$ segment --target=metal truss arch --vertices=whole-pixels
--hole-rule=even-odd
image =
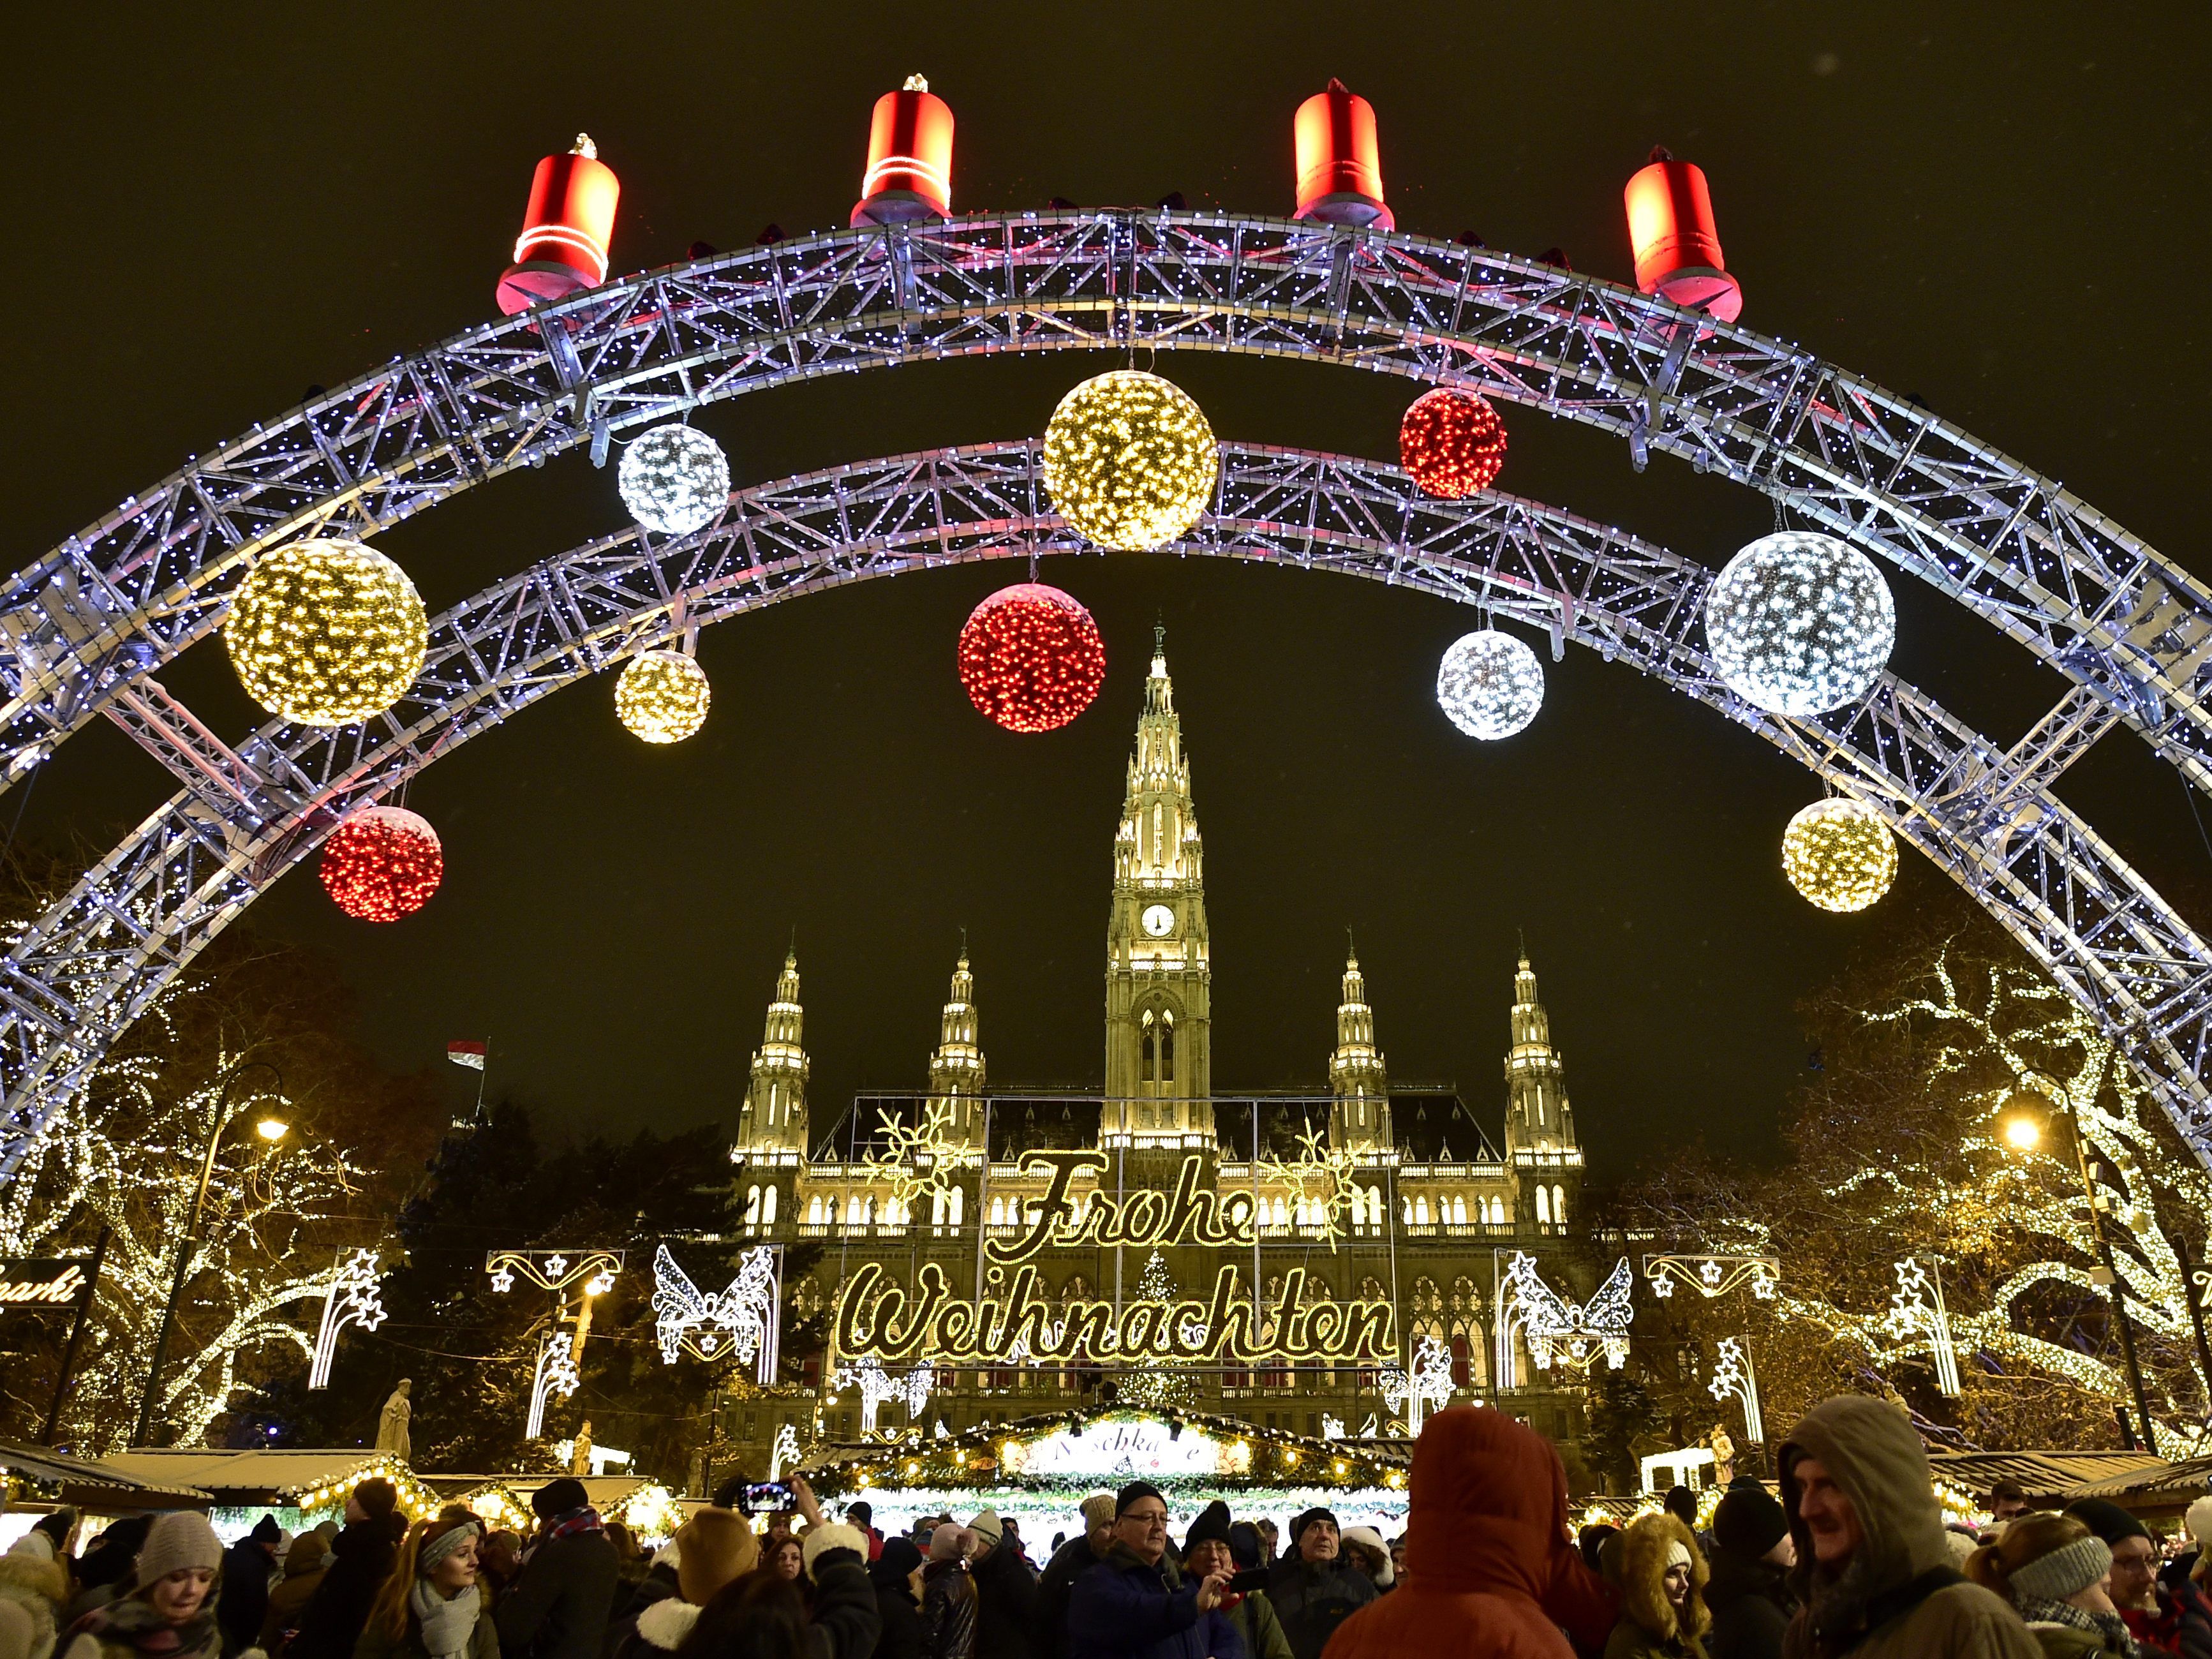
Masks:
[[[692,627],[849,582],[969,561],[1087,551],[1052,512],[1042,486],[1040,444],[1029,442],[921,453],[831,470],[738,492],[717,527],[672,541],[629,532],[592,542],[488,588],[435,621],[425,672],[399,706],[367,726],[333,732],[272,723],[211,768],[173,724],[140,732],[189,783],[0,957],[0,1176],[14,1170],[125,1027],[210,939],[356,809],[383,797],[415,771],[542,697]],[[2002,750],[1906,684],[1887,677],[1860,703],[1814,720],[1789,720],[1745,705],[1723,687],[1704,646],[1701,616],[1710,569],[1610,528],[1510,495],[1433,501],[1395,468],[1301,451],[1226,443],[1217,507],[1177,550],[1358,575],[1475,605],[1626,662],[1750,727],[1812,771],[1867,802],[1983,903],[2095,1018],[2137,1067],[2199,1158],[2212,1164],[2212,950],[2049,787],[2069,749],[2069,702],[2052,712],[2050,742]]]
[[[145,674],[216,626],[240,572],[266,546],[324,526],[369,536],[476,483],[582,446],[603,459],[613,431],[794,380],[930,358],[1046,350],[1197,349],[1292,356],[1461,385],[1621,435],[1638,466],[1655,450],[1774,495],[1800,514],[1894,561],[2006,632],[2082,688],[2077,741],[2127,723],[2200,787],[2212,791],[2212,592],[2070,493],[1917,405],[1785,343],[1711,320],[1615,285],[1507,255],[1409,236],[1237,216],[1115,211],[975,214],[943,222],[824,234],[640,275],[463,334],[378,370],[194,461],[0,585],[0,778],[10,777],[97,712],[131,726],[151,718],[131,701]]]

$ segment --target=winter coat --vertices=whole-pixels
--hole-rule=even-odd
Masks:
[[[220,1583],[210,1589],[210,1604],[196,1618],[173,1634],[143,1600],[136,1595],[119,1596],[77,1621],[59,1647],[63,1659],[221,1659],[222,1638],[210,1605]],[[248,1649],[246,1655],[264,1659],[258,1649]]]
[[[699,1616],[700,1608],[674,1595],[657,1599],[637,1610],[628,1632],[613,1650],[613,1659],[666,1659],[690,1633]]]
[[[374,1624],[366,1626],[356,1644],[354,1659],[432,1659],[422,1637],[419,1620],[410,1611],[404,1638],[396,1642]],[[475,1622],[465,1650],[466,1659],[500,1659],[500,1648],[489,1607],[482,1607]]]
[[[1415,1446],[1410,1482],[1406,1574],[1393,1594],[1352,1614],[1329,1640],[1325,1659],[1562,1659],[1601,1649],[1617,1619],[1618,1594],[1590,1571],[1568,1539],[1565,1471],[1553,1446],[1532,1431],[1492,1407],[1458,1406],[1431,1414]]]
[[[1196,1606],[1201,1582],[1182,1575],[1171,1556],[1149,1565],[1125,1546],[1116,1543],[1102,1562],[1076,1579],[1069,1602],[1067,1659],[1245,1659],[1245,1651],[1232,1623],[1218,1608],[1201,1613]]]
[[[1793,1430],[1779,1455],[1781,1494],[1798,1557],[1789,1583],[1801,1606],[1784,1635],[1784,1659],[2040,1659],[2040,1650],[2012,1607],[1995,1593],[1964,1581],[1953,1567],[1925,1452],[1909,1421],[1897,1407],[1870,1396],[1838,1396],[1817,1404]],[[1853,1508],[1864,1536],[1844,1570],[1830,1571],[1818,1563],[1811,1530],[1802,1516],[1795,1464],[1805,1456],[1819,1461]]]
[[[1786,1587],[1784,1568],[1768,1560],[1743,1559],[1723,1547],[1716,1549],[1711,1559],[1711,1577],[1705,1589],[1705,1602],[1713,1620],[1705,1643],[1711,1659],[1780,1659],[1784,1634],[1796,1607]]]
[[[324,1571],[287,1650],[287,1659],[350,1659],[380,1587],[394,1568],[398,1540],[404,1534],[405,1521],[396,1514],[347,1523],[331,1542],[333,1564]]]
[[[1605,1659],[1706,1659],[1701,1638],[1711,1623],[1703,1593],[1710,1573],[1693,1533],[1676,1515],[1662,1511],[1638,1516],[1621,1534],[1619,1562],[1622,1613],[1605,1646]],[[1664,1579],[1670,1554],[1679,1547],[1690,1556],[1691,1582],[1682,1606],[1678,1609],[1667,1598]]]
[[[875,1589],[857,1551],[825,1550],[808,1568],[815,1585],[808,1636],[811,1659],[871,1659],[882,1629]]]
[[[1376,1585],[1346,1557],[1310,1563],[1294,1553],[1273,1565],[1267,1591],[1296,1659],[1318,1659],[1336,1628],[1354,1611],[1377,1600]]]
[[[2155,1587],[2156,1609],[2120,1608],[2120,1613],[2136,1640],[2148,1650],[2154,1648],[2182,1659],[2212,1659],[2212,1607],[2197,1585],[2185,1579],[2177,1583],[2158,1583]]]
[[[931,1560],[924,1565],[920,1617],[926,1659],[975,1659],[979,1616],[979,1596],[973,1576],[965,1560]]]
[[[518,1579],[493,1610],[500,1649],[507,1659],[601,1659],[602,1645],[618,1583],[618,1562],[614,1546],[603,1531],[593,1529],[542,1540],[532,1550]]]
[[[216,1616],[226,1654],[235,1654],[255,1644],[266,1615],[275,1560],[268,1547],[249,1537],[233,1544],[225,1555]]]
[[[1013,1548],[1003,1543],[973,1565],[972,1575],[979,1604],[975,1650],[977,1659],[1033,1659],[1030,1632],[1036,1619],[1039,1592],[1038,1579]]]
[[[1075,1582],[1101,1560],[1091,1549],[1087,1534],[1080,1531],[1065,1541],[1049,1559],[1040,1582],[1033,1614],[1032,1650],[1036,1659],[1062,1659],[1068,1648],[1067,1613]]]
[[[305,1611],[324,1579],[325,1570],[316,1565],[295,1572],[289,1572],[268,1592],[266,1610],[258,1639],[259,1645],[276,1659],[289,1654],[289,1644],[294,1633],[301,1628]],[[313,1549],[318,1564],[321,1557],[319,1540],[294,1544],[295,1550]]]
[[[69,1593],[68,1571],[49,1554],[25,1550],[0,1556],[0,1659],[51,1659],[57,1644],[60,1609]]]
[[[908,1574],[878,1561],[870,1564],[867,1571],[878,1603],[879,1633],[873,1652],[874,1659],[926,1659],[919,1606],[909,1585]]]
[[[2027,1632],[2038,1646],[2042,1659],[2106,1659],[2107,1655],[2120,1659],[2131,1659],[2128,1649],[2116,1635],[2055,1623],[2033,1622],[2027,1625]]]
[[[1294,1659],[1292,1649],[1270,1601],[1263,1591],[1247,1592],[1235,1607],[1229,1610],[1229,1620],[1243,1644],[1247,1659]]]

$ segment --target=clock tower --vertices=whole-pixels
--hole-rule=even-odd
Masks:
[[[1156,642],[1114,848],[1114,884],[1108,937],[1105,1095],[1101,1132],[1142,1145],[1179,1145],[1186,1135],[1212,1143],[1210,1066],[1210,942],[1203,902],[1202,849],[1166,661],[1164,627],[1156,629]]]

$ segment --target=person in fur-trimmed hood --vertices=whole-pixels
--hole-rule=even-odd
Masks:
[[[644,1603],[614,1647],[615,1659],[657,1659],[677,1650],[698,1620],[700,1609],[726,1585],[755,1569],[760,1559],[759,1540],[744,1517],[732,1510],[710,1507],[697,1510],[675,1534],[678,1594]]]
[[[1703,1596],[1710,1570],[1691,1530],[1676,1514],[1665,1510],[1637,1516],[1620,1540],[1621,1614],[1605,1646],[1605,1659],[1705,1659],[1702,1639],[1711,1622]]]
[[[57,1643],[59,1613],[70,1594],[69,1573],[57,1558],[46,1533],[29,1532],[0,1559],[0,1659],[50,1659]]]

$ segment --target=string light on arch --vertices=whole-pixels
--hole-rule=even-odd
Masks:
[[[1411,404],[1401,419],[1399,438],[1401,465],[1424,494],[1443,500],[1462,499],[1489,488],[1501,471],[1508,441],[1504,422],[1488,401],[1480,394],[1450,387],[1437,387],[1424,393]]]
[[[712,522],[722,512],[730,493],[730,468],[725,453],[708,434],[680,423],[670,423],[647,431],[624,448],[617,472],[617,489],[634,518],[645,527],[669,534],[687,534]]]
[[[1436,690],[1439,705],[1458,729],[1481,740],[1498,740],[1526,729],[1540,711],[1544,694],[1544,676],[1535,653],[1521,639],[1488,629],[1462,635],[1445,651],[1439,667]]]
[[[1103,548],[1131,551],[1151,550],[1173,541],[1196,524],[1217,486],[1219,471],[1218,443],[1203,412],[1188,393],[1161,376],[1133,370],[1116,370],[1083,381],[1063,397],[1047,427],[1043,459],[1044,483],[1055,509],[1080,533]]]
[[[404,808],[375,805],[356,812],[333,833],[325,845],[317,873],[339,909],[356,919],[377,922],[395,921],[422,908],[441,884],[443,871],[442,848],[435,830],[424,817]]]
[[[235,671],[249,695],[272,714],[312,726],[335,727],[359,723],[392,707],[412,685],[422,669],[428,646],[428,618],[421,598],[404,570],[390,558],[356,540],[331,538],[295,543],[262,557],[240,584],[223,625],[224,641]]]
[[[1783,839],[1783,866],[1790,882],[1810,902],[1830,912],[1848,913],[1867,908],[1887,893],[1897,873],[1898,860],[1894,837],[1887,824],[1869,807],[1853,799],[1834,798],[1815,802],[1794,815]]]
[[[974,610],[961,630],[957,649],[957,672],[970,700],[980,712],[1012,732],[1032,733],[1054,730],[1071,722],[1091,704],[1103,684],[1106,659],[1099,630],[1088,610],[1063,590],[1031,581],[1009,586],[989,596]]]
[[[1893,596],[1881,572],[1868,556],[1833,537],[1802,532],[1780,532],[1748,543],[1722,570],[1706,599],[1706,633],[1723,680],[1740,697],[1772,713],[1802,717],[1841,708],[1864,695],[1881,674],[1894,646],[1896,623]]]
[[[703,725],[711,704],[711,688],[707,676],[694,659],[677,650],[654,649],[640,653],[627,665],[616,683],[615,699],[618,718],[629,730],[647,744],[672,744],[693,736]]]

